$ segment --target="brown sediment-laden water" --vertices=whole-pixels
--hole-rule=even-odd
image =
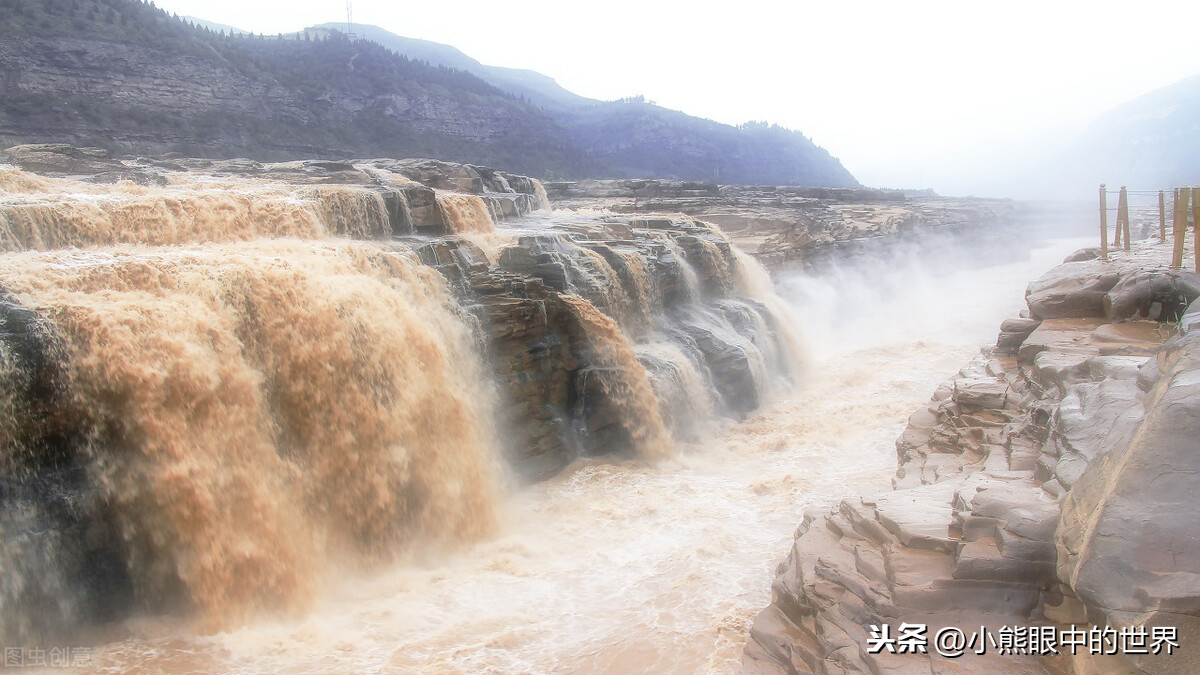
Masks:
[[[437,194],[446,232],[487,239],[473,272],[532,298],[529,269],[560,284],[535,307],[563,309],[572,386],[561,433],[576,450],[548,480],[525,484],[508,465],[515,436],[496,421],[510,391],[496,382],[488,325],[447,265],[429,266],[418,252],[430,239],[390,239],[389,207],[379,193],[353,186],[293,185],[264,178],[177,175],[165,186],[103,186],[0,168],[0,280],[11,326],[32,327],[0,345],[0,435],[12,484],[1,525],[5,638],[32,644],[64,626],[91,650],[88,667],[98,672],[729,672],[737,669],[751,619],[769,600],[773,566],[782,559],[805,509],[886,484],[895,468],[894,438],[939,383],[993,338],[996,322],[1020,307],[1024,284],[1078,243],[1054,242],[1017,261],[929,270],[928,256],[953,256],[953,249],[901,251],[808,271],[768,275],[712,226],[681,221],[678,228],[641,229],[588,214],[542,214],[500,223],[479,195]],[[101,558],[118,567],[121,588],[71,590],[80,571]],[[74,489],[70,500],[37,502],[40,487],[56,480]],[[590,455],[596,437],[625,448],[616,454]],[[131,605],[124,613],[101,611],[117,592]],[[81,546],[70,539],[85,534],[108,543]]]

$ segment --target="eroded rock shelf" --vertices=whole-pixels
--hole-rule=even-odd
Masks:
[[[898,467],[890,493],[843,500],[836,508],[807,513],[788,556],[775,573],[772,604],[757,617],[745,653],[745,673],[930,673],[957,672],[1086,673],[1195,673],[1199,668],[1200,625],[1195,599],[1200,593],[1200,531],[1194,518],[1200,460],[1200,282],[1195,273],[1167,268],[1167,246],[1142,241],[1132,254],[1116,253],[1111,262],[1096,261],[1096,251],[1083,251],[1028,286],[1026,316],[1004,321],[997,342],[936,391],[929,405],[913,414],[897,443]],[[1177,634],[1175,654],[1092,655],[1090,649],[1037,651],[1028,646],[946,658],[935,651],[931,639],[942,627],[995,636],[1005,627],[1047,626],[1057,631],[1074,625],[1085,629],[1171,627]],[[893,637],[902,622],[927,625],[930,642],[926,654],[869,649],[870,626],[890,625]]]

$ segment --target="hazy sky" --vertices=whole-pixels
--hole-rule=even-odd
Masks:
[[[1072,2],[1010,0],[1006,2],[892,2],[872,1],[774,2],[746,0],[718,4],[610,0],[600,3],[546,2],[408,2],[354,0],[353,21],[380,26],[396,34],[451,44],[485,64],[534,69],[581,95],[604,99],[641,94],[661,105],[727,123],[764,120],[799,130],[835,155],[865,184],[884,187],[931,187],[948,194],[989,194],[1003,174],[1020,172],[1024,152],[1040,149],[1084,128],[1092,116],[1129,99],[1200,72],[1200,1]],[[158,0],[158,7],[270,35],[347,17],[342,0]]]

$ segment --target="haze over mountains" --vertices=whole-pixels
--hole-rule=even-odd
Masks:
[[[558,85],[554,79],[535,71],[484,65],[453,46],[421,39],[400,36],[376,26],[355,24],[352,32],[361,39],[370,40],[412,60],[423,61],[434,66],[443,66],[468,72],[507,92],[527,99],[548,110],[561,110],[603,102],[580,96]],[[336,31],[346,31],[346,23],[328,22],[315,27]]]
[[[200,156],[247,156],[265,160],[359,156],[433,156],[499,166],[526,173],[594,174],[603,169],[539,108],[506,94],[470,74],[411,61],[369,41],[350,41],[337,33],[324,40],[289,40],[231,36],[190,25],[138,0],[10,0],[0,5],[0,142],[66,142],[132,153],[180,152]]]
[[[193,25],[137,0],[8,0],[0,5],[0,59],[4,99],[0,100],[0,143],[64,142],[138,153],[176,151],[199,156],[246,156],[274,160],[331,156],[423,156],[485,164],[540,177],[657,177],[718,182],[852,186],[858,183],[835,158],[798,133],[759,123],[736,128],[666,110],[638,98],[604,104],[573,95],[537,73],[484,67],[449,47],[409,40],[406,50],[422,47],[409,58],[368,39],[353,40],[336,31],[308,31],[300,35],[272,37],[232,35]],[[403,40],[377,29],[371,32],[382,40]]]
[[[604,102],[574,94],[539,72],[485,65],[450,45],[398,36],[376,26],[354,25],[358,40],[345,39],[343,23],[324,24],[325,30],[275,37],[229,34],[228,27],[199,20],[182,21],[139,0],[3,0],[0,13],[0,143],[61,141],[125,152],[254,157],[268,160],[379,155],[424,156],[492,165],[544,178],[655,177],[723,183],[845,186],[858,184],[838,160],[800,133],[762,122],[730,126],[661,107],[640,96]],[[976,194],[1049,197],[1090,195],[1098,181],[1149,188],[1200,181],[1200,75],[1129,102],[1100,117],[1088,131],[1062,133],[1026,148],[1008,147],[979,157],[964,151],[961,185],[992,185]],[[916,173],[910,183],[884,187],[924,187]]]
[[[1059,157],[1051,160],[1051,166],[1060,174],[1075,175],[1089,184],[1106,181],[1111,184],[1126,184],[1132,187],[1154,189],[1200,183],[1200,74],[1131,100],[1099,116],[1082,137],[1064,149]]]

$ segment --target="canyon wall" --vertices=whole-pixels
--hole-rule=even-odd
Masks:
[[[758,616],[745,651],[744,672],[783,673],[907,672],[1190,673],[1200,667],[1194,647],[1200,636],[1194,600],[1197,594],[1196,452],[1200,429],[1197,366],[1200,342],[1200,276],[1167,268],[1168,246],[1141,241],[1132,254],[1115,253],[1111,262],[1096,260],[1096,251],[1082,251],[1029,286],[1025,316],[1004,321],[995,349],[989,349],[938,390],[927,407],[913,414],[897,445],[899,465],[891,492],[843,500],[837,507],[807,513],[787,559],[776,569],[771,605]],[[935,636],[956,629],[967,640],[954,651],[936,648]],[[920,628],[920,649],[910,633],[896,647],[904,625]]]

